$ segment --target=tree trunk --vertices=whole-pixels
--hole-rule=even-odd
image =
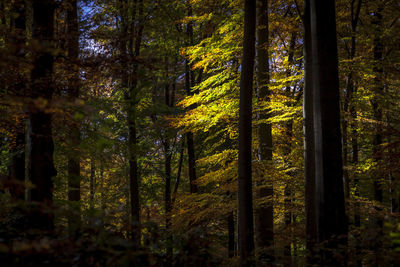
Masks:
[[[102,163],[100,163],[100,178],[100,184],[101,196],[100,194],[101,202],[100,200],[101,208],[101,223],[103,230],[105,225],[106,207],[106,202],[105,189],[104,172],[104,168]]]
[[[198,188],[196,182],[196,162],[195,153],[194,136],[192,132],[187,132],[186,135],[187,142],[188,164],[189,177],[190,187],[190,193],[198,193]],[[190,70],[192,66],[188,63],[188,60],[185,60],[185,86],[186,92],[188,96],[193,95],[192,88],[195,84],[194,75],[194,71]],[[193,26],[190,21],[187,25],[187,33],[189,40],[189,44],[192,45],[194,44],[193,35]],[[188,4],[188,16],[192,16],[192,8],[190,4]]]
[[[340,104],[338,70],[338,61],[336,41],[336,30],[335,7],[334,0],[327,0],[323,1],[311,0],[311,30],[313,65],[312,69],[313,73],[313,84],[315,155],[315,189],[317,232],[316,234],[318,243],[327,242],[327,248],[338,249],[340,244],[346,244],[347,236],[347,218],[345,212],[344,192],[342,162],[342,154],[340,124]],[[333,254],[328,249],[323,253],[324,261],[329,262],[338,263],[340,259],[333,258]]]
[[[312,49],[311,28],[310,5],[310,0],[305,0],[304,5],[303,30],[304,32],[304,45],[303,49],[304,59],[304,93],[303,104],[304,134],[305,182],[305,195],[306,225],[306,237],[307,259],[307,263],[312,263],[313,252],[317,237],[316,232],[317,227],[316,222],[315,183],[315,151],[314,140],[313,97],[313,73],[312,68],[313,62]]]
[[[51,207],[53,200],[53,186],[52,177],[57,174],[53,162],[53,158],[54,146],[52,136],[52,116],[47,110],[49,107],[54,89],[52,81],[53,65],[53,57],[51,49],[53,48],[53,32],[54,8],[55,2],[47,0],[35,0],[33,3],[33,21],[32,36],[33,40],[40,44],[40,49],[33,54],[33,69],[31,73],[32,81],[32,98],[38,101],[45,103],[44,108],[41,106],[37,106],[32,102],[29,109],[29,128],[28,136],[29,158],[28,171],[29,169],[29,179],[35,187],[30,190],[28,198],[31,201],[39,202]],[[53,230],[53,215],[50,213],[40,216],[33,216],[31,226],[43,229]]]
[[[178,169],[176,178],[173,192],[172,197],[172,201],[171,199],[172,205],[175,201],[178,189],[180,183],[180,179],[181,175],[183,162],[184,146],[185,141],[186,140],[182,139],[182,144],[181,146],[179,160],[178,165]]]
[[[377,122],[376,129],[373,140],[373,154],[374,160],[377,164],[377,167],[373,184],[374,192],[374,199],[377,203],[377,205],[381,205],[383,200],[383,191],[379,180],[382,173],[382,150],[381,146],[383,142],[382,126],[380,124],[383,120],[382,101],[384,89],[383,68],[382,64],[383,58],[383,45],[381,37],[382,35],[382,13],[383,9],[380,5],[375,13],[373,13],[372,22],[374,35],[373,46],[374,64],[373,71],[375,74],[373,91],[375,96],[372,103],[374,118]],[[380,206],[375,206],[378,213],[377,217],[372,220],[375,224],[372,230],[375,237],[370,247],[374,250],[376,258],[375,259],[377,265],[381,260],[380,251],[382,246],[383,222],[380,212],[382,210]]]
[[[14,136],[13,143],[11,145],[11,155],[12,153],[11,163],[9,171],[11,182],[9,190],[11,195],[14,200],[25,200],[25,150],[25,114],[18,114],[19,118],[16,123],[14,130]],[[13,36],[13,41],[12,45],[14,49],[14,53],[15,57],[23,61],[25,56],[24,47],[26,40],[26,7],[24,1],[20,0],[13,3],[13,10],[17,15],[14,21],[15,32]],[[20,81],[15,85],[14,92],[17,97],[24,97],[26,89],[26,77],[22,74],[18,77]]]
[[[135,5],[137,5],[138,11],[138,21],[137,30],[135,38],[133,73],[131,78],[129,95],[130,99],[130,104],[128,116],[129,134],[130,152],[130,176],[131,206],[132,222],[134,226],[134,230],[132,232],[132,239],[140,245],[141,234],[140,225],[140,214],[139,191],[139,179],[137,161],[137,152],[136,145],[137,147],[136,126],[136,109],[135,104],[136,100],[138,77],[139,67],[137,59],[140,55],[140,50],[142,41],[143,27],[144,29],[143,20],[143,0],[135,0]]]
[[[229,258],[233,258],[234,257],[235,249],[235,233],[234,220],[234,216],[233,212],[234,211],[230,212],[227,218],[228,230],[228,256]]]
[[[189,175],[190,189],[190,193],[197,193],[198,191],[197,185],[196,182],[196,176],[195,153],[194,136],[192,132],[187,132],[186,135],[187,148],[188,158],[188,167]],[[190,71],[190,67],[186,59],[185,64],[186,69],[185,74],[185,85],[187,93],[188,96],[193,94],[193,92],[191,92]]]
[[[256,0],[245,0],[244,31],[242,65],[240,85],[239,123],[239,148],[238,171],[238,215],[239,227],[238,229],[239,249],[241,264],[247,266],[254,265],[254,235],[253,216],[252,183],[252,107],[253,85],[254,62],[255,50],[256,10]]]
[[[165,208],[165,219],[167,235],[167,261],[169,265],[172,265],[173,250],[172,237],[171,233],[169,232],[171,227],[171,213],[172,209],[171,192],[171,168],[172,154],[170,142],[169,137],[168,131],[166,128],[163,142],[164,146],[164,156],[165,160],[164,164],[165,178],[165,192],[164,196]],[[172,107],[172,101],[170,101],[170,91],[168,81],[168,57],[165,57],[165,63],[166,73],[165,78],[166,82],[165,89],[165,105],[170,108]]]
[[[258,102],[269,101],[270,92],[268,87],[269,81],[269,60],[268,53],[269,41],[268,18],[268,0],[258,0],[257,7],[257,81]],[[273,223],[273,206],[270,202],[268,206],[257,206],[255,216],[256,241],[259,253],[258,260],[262,262],[270,263],[274,261],[274,246]],[[259,146],[258,153],[259,161],[272,167],[272,135],[271,124],[263,123],[259,125],[258,132]],[[273,189],[271,181],[269,177],[263,177],[264,182],[261,182],[261,187],[257,192],[257,198],[273,198]],[[270,117],[268,112],[260,112],[257,117],[261,120],[265,120]]]
[[[74,235],[79,230],[81,222],[80,213],[80,155],[79,147],[80,143],[80,130],[79,121],[73,120],[70,126],[70,130],[69,143],[71,151],[68,155],[68,200],[73,202],[73,207],[77,213],[70,217],[68,221],[69,224],[70,234]],[[79,36],[78,15],[77,0],[70,0],[70,5],[67,11],[67,27],[68,47],[69,71],[71,71],[68,81],[68,95],[70,103],[74,103],[79,96],[79,68],[78,64],[79,50]]]
[[[172,155],[170,150],[170,146],[169,142],[168,137],[164,140],[165,160],[165,196],[164,194],[165,202],[165,219],[167,234],[167,238],[168,242],[167,247],[167,261],[168,263],[172,263],[173,250],[172,243],[172,236],[169,232],[171,227],[171,213],[172,209],[171,198],[171,161]]]
[[[122,81],[122,87],[129,90],[126,95],[128,105],[127,109],[128,141],[128,157],[129,167],[131,222],[131,236],[136,245],[139,246],[141,237],[140,222],[139,184],[139,179],[137,161],[137,148],[136,109],[136,101],[139,65],[137,60],[140,54],[140,50],[141,46],[143,29],[143,0],[134,0],[132,8],[128,8],[128,1],[121,1],[121,26],[120,45],[121,61],[123,70]],[[130,60],[132,64],[128,64],[128,54]],[[131,12],[129,17],[127,10]],[[136,12],[138,20],[136,24]]]
[[[95,185],[96,181],[95,182],[96,176],[95,177],[96,167],[94,157],[91,158],[90,173],[89,195],[90,203],[90,208],[93,209],[94,207]]]

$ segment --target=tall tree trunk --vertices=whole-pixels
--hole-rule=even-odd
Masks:
[[[73,120],[70,126],[70,138],[69,143],[71,151],[68,155],[68,200],[73,202],[73,207],[76,212],[77,213],[70,217],[68,221],[70,233],[71,235],[75,235],[79,229],[81,224],[80,211],[80,155],[79,157],[80,132],[79,121]],[[80,89],[79,86],[79,68],[78,64],[79,50],[79,37],[78,14],[77,0],[70,0],[67,12],[67,26],[68,48],[69,70],[70,70],[68,82],[68,95],[70,103],[74,103],[79,96]]]
[[[256,0],[245,0],[244,30],[242,66],[240,85],[239,123],[239,148],[238,171],[238,218],[239,224],[238,233],[239,249],[241,264],[247,266],[254,265],[254,236],[253,215],[252,182],[252,107],[253,85],[254,62],[255,52],[256,11]]]
[[[268,0],[257,0],[257,73],[257,90],[259,102],[270,101],[269,97],[270,93],[268,86],[269,82],[269,60],[268,53],[269,41],[268,18]],[[268,206],[257,206],[255,213],[255,223],[257,249],[259,252],[258,259],[262,262],[270,263],[274,261],[274,246],[273,223],[273,206],[270,202]],[[272,167],[272,135],[271,124],[261,123],[258,128],[259,147],[258,152],[259,161]],[[261,188],[257,192],[257,198],[273,198],[273,189],[270,177],[264,177],[261,183]],[[260,112],[257,119],[266,120],[271,116],[266,112]]]
[[[34,41],[41,45],[39,50],[33,54],[33,68],[31,74],[32,82],[31,89],[32,99],[45,103],[44,107],[34,105],[35,101],[32,102],[29,108],[29,125],[28,136],[29,158],[28,171],[29,169],[29,179],[34,186],[29,192],[28,200],[42,203],[51,207],[53,200],[53,186],[52,177],[58,174],[54,167],[53,158],[54,146],[52,136],[52,115],[48,111],[54,90],[52,81],[53,65],[53,54],[52,56],[53,40],[54,2],[47,0],[35,0],[33,3],[33,20],[32,37]],[[33,216],[31,224],[34,228],[53,230],[53,215],[49,213],[41,216]]]
[[[11,147],[12,156],[9,171],[11,182],[9,190],[14,200],[25,200],[25,142],[25,114],[20,113],[16,115],[19,117],[16,121]],[[13,49],[13,55],[19,60],[24,61],[25,55],[24,48],[26,40],[26,3],[21,0],[14,2],[12,8],[17,17],[14,20],[14,32],[11,45]],[[18,74],[19,81],[15,84],[14,93],[17,97],[24,97],[26,90],[26,77],[22,74]]]
[[[351,112],[352,120],[350,124],[352,139],[351,138],[352,146],[352,163],[355,167],[358,163],[359,154],[357,132],[357,113],[353,102],[351,108]],[[359,196],[360,198],[359,181],[358,174],[354,171],[354,184],[355,190],[354,194],[356,199],[354,206],[354,226],[358,229],[360,229],[361,225],[360,209]],[[361,249],[361,242],[360,238],[361,238],[360,234],[355,235],[356,249],[357,265],[358,267],[362,266]],[[354,94],[356,91],[356,87],[354,87]]]
[[[382,171],[382,156],[381,147],[383,140],[382,126],[380,124],[383,120],[382,101],[384,90],[383,67],[382,63],[383,59],[382,27],[382,15],[383,7],[380,5],[377,10],[373,13],[372,22],[374,35],[373,46],[374,65],[373,70],[375,74],[373,91],[375,96],[372,103],[374,118],[377,122],[376,131],[373,140],[373,155],[374,159],[377,164],[377,170],[376,170],[373,184],[374,190],[374,199],[377,203],[377,205],[381,205],[383,200],[383,192],[380,179]],[[377,217],[372,220],[375,224],[373,230],[375,236],[374,240],[371,244],[376,256],[376,264],[381,261],[381,257],[379,251],[382,245],[383,221],[380,213],[381,207],[377,206],[376,209],[378,213]]]
[[[304,45],[303,49],[304,59],[304,89],[303,108],[304,130],[304,142],[305,174],[305,197],[306,225],[306,237],[307,259],[308,264],[313,262],[313,252],[317,237],[316,233],[317,225],[315,191],[315,161],[314,128],[314,121],[313,116],[314,112],[313,103],[313,73],[312,68],[313,64],[311,30],[310,0],[305,0],[304,5],[303,27],[304,37]]]
[[[168,265],[172,265],[173,250],[172,237],[171,233],[169,232],[171,227],[171,213],[172,209],[171,190],[171,168],[172,154],[170,142],[169,137],[168,129],[166,129],[164,138],[163,142],[164,146],[164,156],[165,160],[164,164],[165,178],[165,191],[164,195],[165,209],[165,219],[167,234],[167,259]],[[168,81],[168,58],[166,55],[165,60],[165,78],[166,82],[164,95],[165,97],[165,105],[170,108],[172,107],[173,103],[171,100],[170,91],[170,87]]]
[[[136,108],[135,106],[137,90],[139,67],[137,59],[140,55],[140,50],[142,41],[143,27],[144,29],[143,21],[144,17],[143,10],[143,0],[135,0],[134,2],[138,10],[138,23],[135,36],[133,60],[134,60],[132,76],[129,89],[130,105],[128,111],[128,115],[130,154],[130,176],[131,206],[132,222],[135,226],[132,235],[133,240],[139,244],[140,244],[141,235],[140,224],[140,214],[139,191],[139,179],[137,161],[137,152],[136,145],[137,147],[136,126]]]
[[[171,227],[171,213],[172,209],[171,194],[171,161],[172,157],[170,144],[169,143],[168,137],[167,135],[165,141],[164,139],[165,161],[165,192],[164,196],[165,206],[165,219],[167,234],[167,238],[168,242],[167,247],[167,261],[168,263],[172,263],[173,250],[172,243],[172,236],[169,232]]]
[[[137,140],[136,117],[136,101],[138,78],[138,72],[139,68],[138,61],[141,46],[143,29],[143,0],[133,0],[133,7],[128,6],[128,1],[122,0],[120,3],[121,20],[120,45],[121,61],[123,70],[122,81],[122,87],[129,89],[126,95],[128,106],[127,105],[128,144],[128,152],[130,191],[131,234],[132,239],[138,247],[139,246],[141,237],[140,222],[139,184],[137,157]],[[134,62],[131,65],[128,61]],[[127,11],[130,11],[129,15]]]
[[[198,193],[198,188],[196,182],[196,162],[195,153],[194,134],[191,132],[187,132],[186,135],[187,142],[188,164],[189,177],[190,187],[190,193]],[[195,84],[194,75],[194,71],[191,70],[191,66],[186,58],[185,63],[185,86],[186,92],[188,96],[193,95],[192,88]],[[189,40],[189,44],[192,45],[194,44],[193,37],[193,26],[191,21],[187,25],[187,33]],[[192,16],[192,8],[190,4],[188,4],[188,17]],[[190,107],[193,108],[195,107]]]
[[[335,2],[331,0],[320,1],[316,0],[311,0],[311,30],[313,65],[313,84],[315,155],[315,190],[317,231],[316,235],[318,243],[327,242],[327,248],[338,249],[340,244],[346,244],[347,236],[347,220],[345,209],[342,161],[342,154],[340,124],[340,104],[338,70],[338,63],[336,35]],[[323,254],[325,262],[338,263],[339,259],[333,258],[333,254],[327,249]]]
[[[351,69],[346,78],[346,93],[343,105],[344,116],[342,124],[342,128],[343,160],[344,171],[345,191],[345,195],[348,200],[350,197],[350,188],[349,173],[347,169],[348,161],[348,120],[347,115],[352,107],[352,100],[354,93],[354,83],[353,79],[354,73],[352,69]],[[351,26],[352,32],[350,48],[349,55],[349,59],[353,61],[356,51],[356,33],[362,1],[360,0],[357,2],[357,6],[355,8],[356,0],[352,0],[350,4],[351,20]]]

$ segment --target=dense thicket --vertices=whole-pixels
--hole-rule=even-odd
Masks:
[[[400,126],[399,115],[400,89],[400,4],[394,0],[278,0],[176,0],[170,1],[148,0],[0,0],[0,260],[9,266],[74,265],[202,266],[301,265],[395,266],[400,260]]]

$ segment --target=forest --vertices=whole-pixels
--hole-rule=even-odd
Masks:
[[[382,266],[400,266],[400,2],[395,0],[0,0],[0,266]]]

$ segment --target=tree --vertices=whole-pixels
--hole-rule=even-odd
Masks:
[[[9,174],[11,181],[10,192],[14,199],[25,200],[25,142],[25,134],[26,136],[25,127],[25,114],[17,113],[15,121],[16,121],[12,136],[14,137],[11,146],[11,151],[12,155],[11,162],[9,169]],[[16,60],[23,62],[26,54],[24,48],[26,40],[26,4],[22,1],[16,1],[13,5],[13,11],[18,15],[14,20],[15,31],[11,43]],[[22,69],[19,69],[20,73],[17,78],[19,81],[14,84],[13,92],[17,98],[23,98],[26,88],[26,81],[27,79],[23,73]]]
[[[268,0],[258,0],[257,3],[257,92],[258,101],[262,102],[263,101],[268,102],[270,93],[268,88],[269,80],[269,72],[268,41],[269,37],[268,22]],[[260,260],[272,262],[274,260],[273,249],[274,240],[273,231],[273,205],[270,203],[267,207],[261,206],[256,209],[256,239],[258,248],[264,251],[260,251]],[[267,167],[272,167],[272,133],[271,124],[261,123],[258,129],[258,135],[259,143],[258,156],[260,161],[270,165],[264,165]],[[264,181],[257,193],[257,198],[273,198],[273,189],[268,178],[271,177],[262,177]],[[266,112],[260,112],[258,119],[261,120],[266,120],[271,116]]]
[[[187,144],[188,162],[188,166],[190,186],[190,193],[198,193],[198,188],[196,182],[196,160],[195,151],[194,136],[193,132],[190,131],[186,133]],[[194,72],[191,68],[192,67],[188,60],[185,60],[185,87],[187,95],[193,95],[192,89],[195,85],[195,81]],[[194,45],[193,28],[193,23],[190,21],[187,25],[187,33],[190,45]],[[189,2],[187,5],[187,12],[189,17],[193,15],[192,11],[192,7]]]
[[[375,76],[373,88],[374,97],[371,102],[373,109],[373,114],[374,118],[378,124],[375,131],[372,142],[373,148],[373,156],[374,160],[378,165],[381,164],[382,156],[382,145],[384,136],[383,135],[382,128],[378,126],[383,120],[383,115],[382,100],[384,92],[384,77],[383,64],[384,48],[382,40],[382,22],[383,18],[382,14],[383,8],[383,4],[379,2],[377,7],[374,11],[371,20],[373,28],[373,55],[374,63],[373,72]],[[376,254],[376,262],[380,262],[380,258],[379,251],[382,245],[382,239],[381,241],[383,222],[381,216],[379,215],[374,219],[376,228],[374,242],[371,242],[372,248]],[[380,171],[376,171],[373,183],[374,193],[374,199],[377,203],[376,209],[381,211],[381,208],[377,206],[383,202],[383,192]]]
[[[305,151],[304,155],[305,167],[305,188],[306,200],[305,204],[306,214],[306,244],[308,253],[308,257],[312,255],[313,247],[316,241],[316,220],[317,218],[315,212],[315,162],[314,134],[313,111],[313,100],[312,67],[313,65],[311,33],[310,8],[310,0],[306,0],[304,3],[303,28],[304,34],[304,46],[303,50],[304,56],[304,91],[303,106],[304,128],[304,143]]]
[[[312,0],[310,12],[311,22],[312,56],[313,115],[315,145],[314,149],[315,165],[315,208],[316,225],[315,234],[318,243],[329,242],[329,247],[338,248],[339,244],[345,244],[347,232],[347,218],[345,212],[344,194],[343,187],[342,154],[340,124],[339,93],[338,64],[336,41],[335,8],[333,0],[325,1],[324,2]],[[331,254],[324,254],[325,260],[334,262]]]
[[[80,132],[79,121],[74,118],[79,117],[78,111],[73,111],[73,115],[74,119],[70,128],[70,138],[69,143],[71,151],[68,156],[68,200],[74,202],[76,207],[73,207],[78,211],[77,215],[70,218],[69,223],[70,230],[74,235],[80,226],[80,184],[81,180],[80,175],[80,153],[79,149],[80,139]],[[68,95],[70,103],[75,103],[80,94],[79,77],[79,68],[78,64],[79,50],[79,32],[78,15],[77,0],[70,0],[67,12],[67,29],[69,69],[70,72],[68,76]]]
[[[256,9],[256,0],[245,0],[244,13],[245,11],[244,24],[243,51],[241,68],[240,91],[239,124],[239,150],[238,173],[238,236],[240,257],[242,265],[253,265],[254,249],[254,239],[252,187],[252,108],[253,82],[255,49]]]
[[[53,34],[54,30],[53,25],[55,5],[53,1],[45,0],[33,1],[33,20],[32,35],[33,41],[38,47],[33,55],[33,68],[31,74],[32,81],[31,86],[31,95],[32,99],[29,105],[28,149],[29,153],[29,160],[28,165],[29,179],[35,187],[29,191],[28,200],[51,206],[53,201],[53,186],[52,177],[57,174],[53,161],[54,145],[52,135],[52,115],[49,110],[51,103],[54,87],[52,82],[53,64]],[[31,223],[33,227],[52,230],[53,226],[53,217],[50,213],[42,216],[33,215]]]
[[[137,141],[136,108],[138,90],[139,60],[144,23],[143,22],[144,18],[143,9],[143,0],[125,1],[119,1],[120,9],[121,23],[120,42],[120,46],[122,74],[122,87],[127,91],[125,95],[127,103],[128,146],[129,167],[130,195],[131,218],[132,230],[131,232],[132,238],[139,246],[140,243],[140,215],[139,192],[139,180],[137,156]]]
[[[357,114],[355,102],[356,92],[357,88],[356,83],[357,74],[355,70],[355,62],[354,64],[357,48],[357,28],[359,21],[360,13],[363,1],[359,0],[352,0],[350,3],[350,16],[351,32],[350,45],[346,45],[346,51],[351,65],[346,77],[346,92],[343,104],[343,108],[342,135],[344,176],[345,186],[345,195],[349,203],[350,201],[350,188],[351,190],[350,182],[349,165],[348,130],[350,130],[352,159],[350,161],[353,166],[358,163],[358,153],[357,126]],[[359,203],[355,201],[354,208],[354,227],[360,227],[361,225],[360,218]],[[359,182],[358,175],[355,171],[353,174],[354,180],[355,194],[354,192],[355,197],[359,197]],[[360,250],[360,240],[359,242],[360,235],[356,232],[356,254],[359,258]],[[361,267],[361,258],[357,264]],[[346,115],[349,113],[350,117]]]

